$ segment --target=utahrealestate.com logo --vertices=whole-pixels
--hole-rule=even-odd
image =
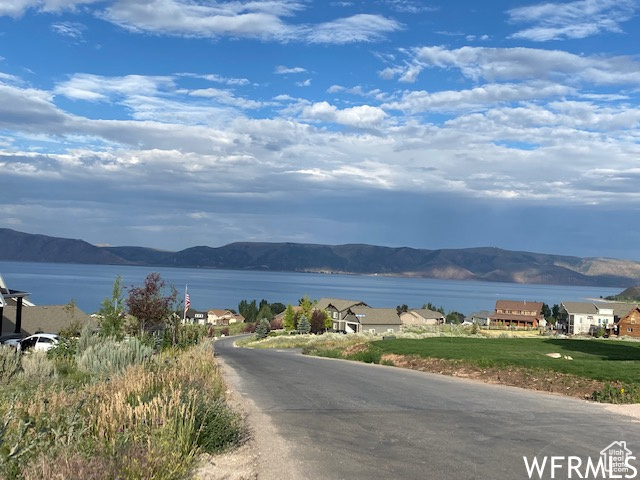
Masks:
[[[637,478],[636,458],[627,447],[625,441],[615,441],[601,451],[599,456],[595,460],[590,457],[585,461],[579,456],[546,456],[541,458],[533,457],[530,461],[527,457],[523,457],[529,479],[541,478],[562,479],[633,479]]]

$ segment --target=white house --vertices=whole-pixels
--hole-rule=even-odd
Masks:
[[[578,335],[591,333],[594,329],[601,328],[606,329],[614,323],[614,310],[613,306],[605,303],[581,302],[563,302],[561,305],[561,312],[566,313],[565,329],[567,334],[573,334]]]

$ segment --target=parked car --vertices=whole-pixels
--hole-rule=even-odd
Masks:
[[[8,334],[0,337],[0,344],[2,345],[6,345],[11,346],[15,348],[17,348],[20,341],[24,338],[23,335],[19,334]]]
[[[60,340],[58,335],[46,333],[38,333],[25,338],[21,340],[18,346],[18,351],[25,352],[30,350],[37,351],[47,351],[57,345]]]

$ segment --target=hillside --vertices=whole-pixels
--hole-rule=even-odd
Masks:
[[[434,250],[407,248],[394,248],[361,244],[331,245],[286,243],[260,243],[238,242],[219,247],[197,246],[172,253],[143,247],[97,247],[83,241],[22,233],[7,229],[0,229],[0,260],[40,262],[115,264],[244,270],[258,270],[404,276],[446,279],[568,285],[620,286],[625,287],[640,283],[640,262],[601,258],[585,258],[504,250],[490,247]]]

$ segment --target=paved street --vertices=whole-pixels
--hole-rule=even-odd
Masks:
[[[293,445],[290,455],[303,469],[302,477],[316,479],[529,479],[523,456],[543,462],[545,456],[578,456],[585,466],[588,456],[597,461],[601,450],[613,442],[624,441],[633,455],[640,454],[640,425],[625,417],[607,413],[601,406],[574,399],[396,368],[305,356],[296,351],[281,351],[234,348],[230,338],[215,343],[216,354],[225,364],[232,387],[242,396],[249,399],[274,422],[278,433]],[[552,477],[549,458],[542,478],[569,478],[566,460],[556,460],[557,467]],[[582,465],[571,477],[576,478],[586,470]],[[639,470],[637,460],[631,463]],[[531,478],[540,478],[537,472]]]

